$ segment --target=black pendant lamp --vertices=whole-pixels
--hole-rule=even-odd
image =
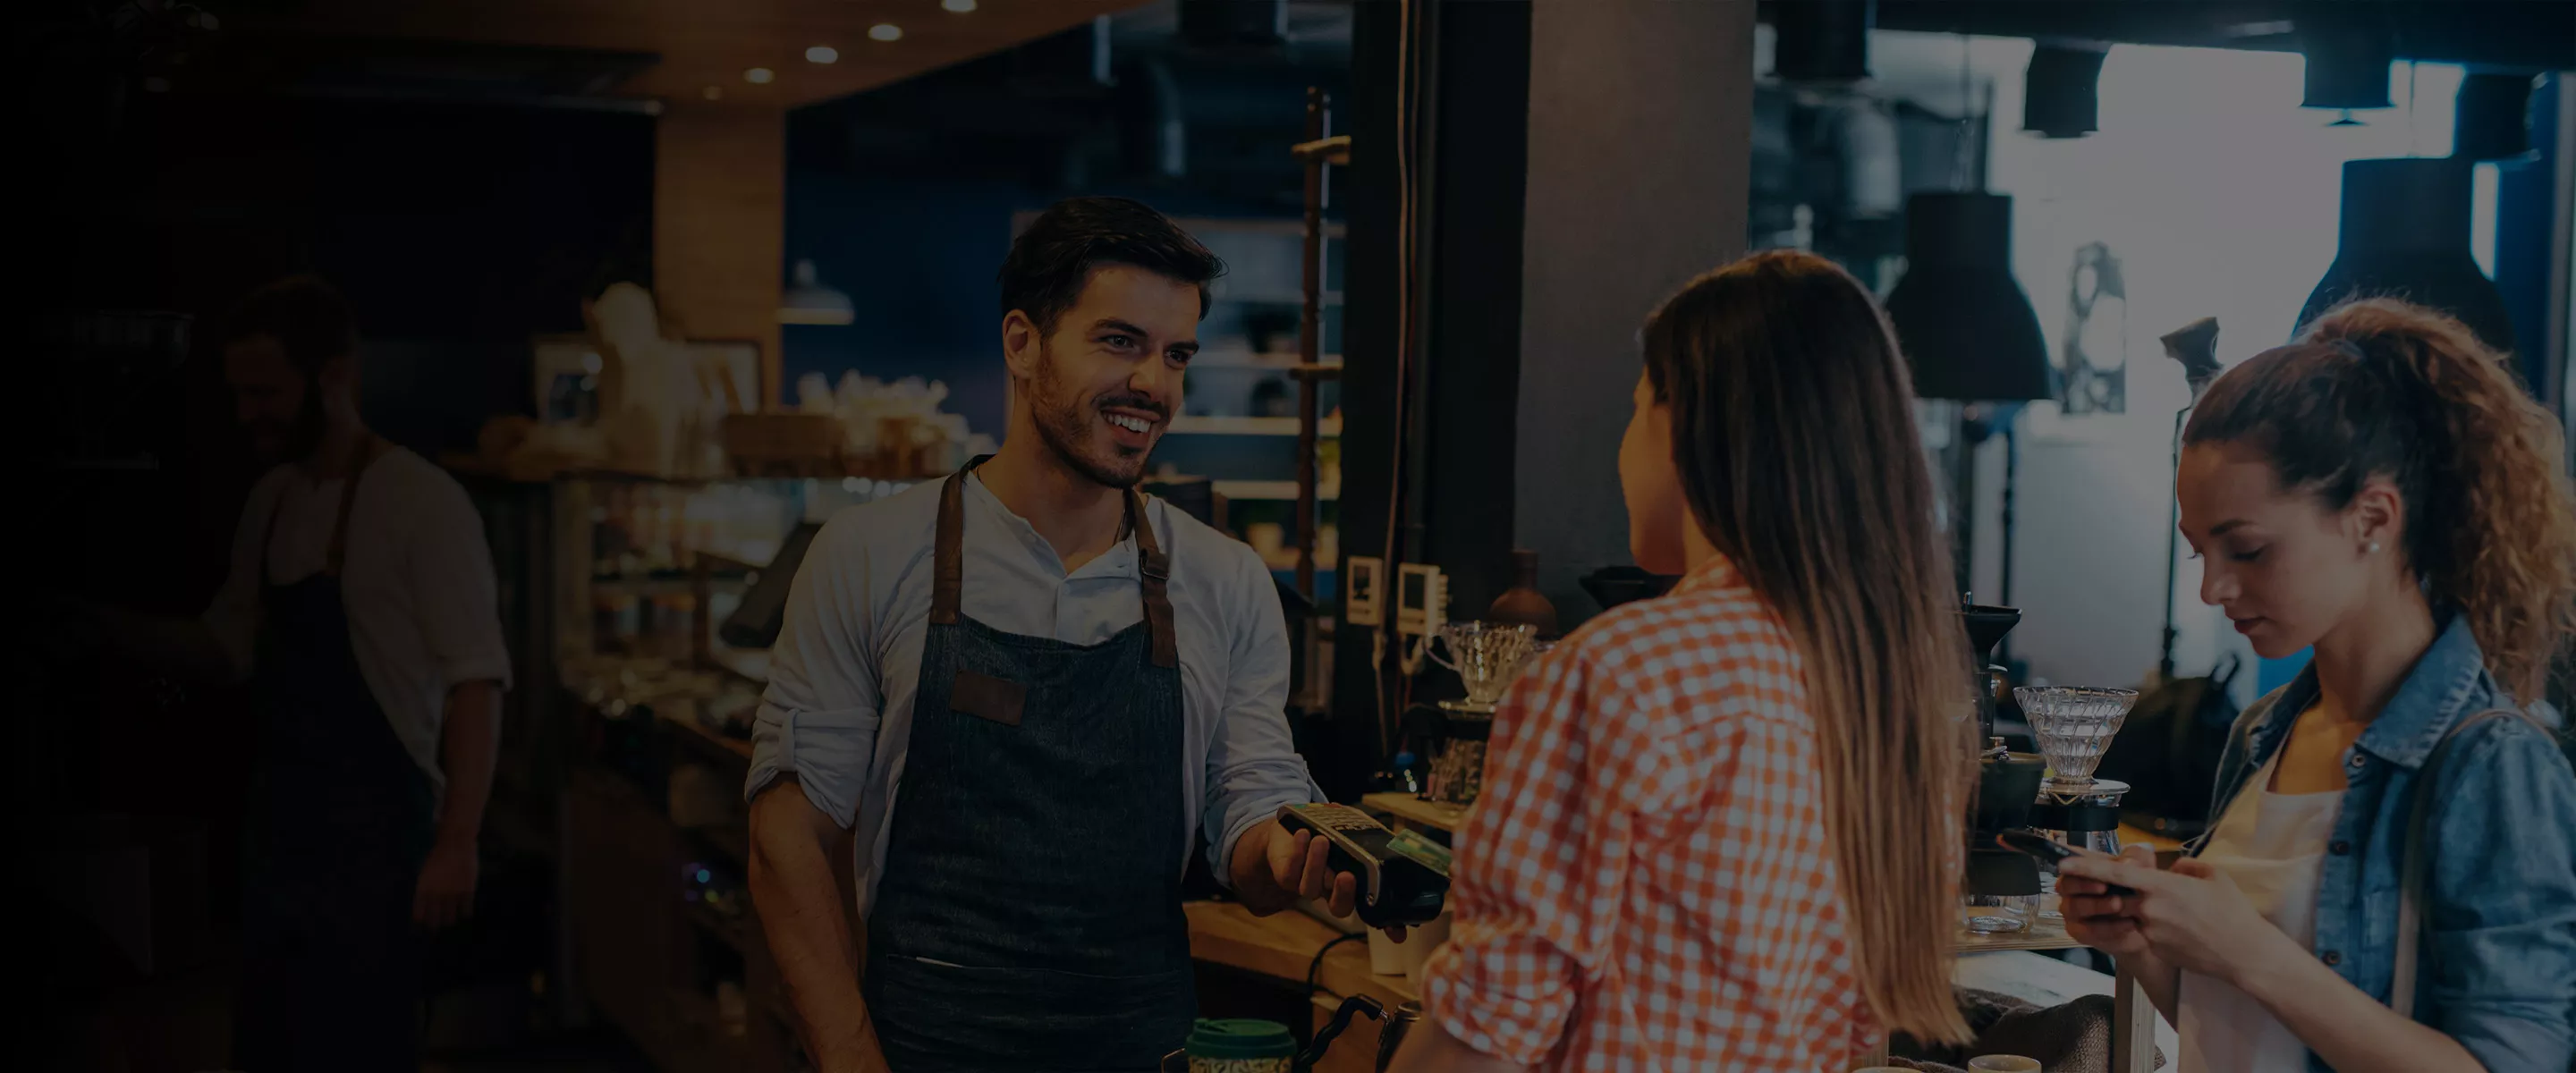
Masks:
[[[2098,131],[2099,78],[2107,53],[2100,49],[2043,45],[2035,47],[2025,71],[2023,131],[2051,139],[2080,138]]]
[[[2465,323],[2491,348],[2514,350],[2514,334],[2502,294],[2476,264],[2469,246],[2472,199],[2472,160],[2453,158],[2355,159],[2344,164],[2338,255],[2299,313],[2302,326],[2338,303],[2353,297],[2395,297],[2444,311]]]
[[[2471,73],[2465,77],[2456,99],[2453,156],[2476,161],[2514,160],[2532,156],[2529,104],[2537,79],[2522,74]]]
[[[1773,75],[1792,85],[1846,85],[1870,78],[1868,40],[1874,21],[1875,0],[1800,0],[1777,5],[1771,17],[1775,27]]]
[[[2012,198],[1986,192],[1943,192],[1913,194],[1906,205],[1906,272],[1884,303],[1911,366],[1918,397],[1967,401],[2037,400],[2054,397],[2050,360],[2034,309],[2010,271]]]

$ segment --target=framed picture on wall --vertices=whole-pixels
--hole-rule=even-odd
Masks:
[[[541,422],[549,424],[588,424],[597,417],[598,379],[605,361],[590,337],[582,332],[538,336],[532,342],[532,407]]]

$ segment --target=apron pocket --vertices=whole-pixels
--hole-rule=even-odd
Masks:
[[[950,686],[950,706],[952,710],[1009,726],[1020,726],[1027,688],[1021,684],[969,670],[960,669],[955,673]]]
[[[1189,967],[1138,975],[1103,976],[1042,969],[964,967],[896,955],[869,958],[863,987],[871,1019],[890,1064],[897,1073],[932,1073],[949,1070],[1143,1071],[1155,1069],[1162,1056],[1182,1046],[1196,1017],[1194,974]]]

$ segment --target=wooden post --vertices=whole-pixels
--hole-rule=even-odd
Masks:
[[[659,116],[656,133],[653,290],[668,335],[679,338],[756,340],[760,348],[761,378],[759,408],[775,407],[782,398],[779,307],[782,292],[785,162],[785,111],[780,108],[674,101]]]
[[[1304,173],[1302,301],[1300,328],[1300,365],[1311,368],[1319,363],[1324,262],[1322,255],[1322,212],[1325,195],[1325,160],[1321,154],[1301,153]],[[1297,468],[1297,544],[1296,581],[1299,595],[1314,601],[1315,550],[1318,511],[1317,502],[1318,392],[1314,377],[1302,376],[1298,377],[1299,425]],[[1327,97],[1319,87],[1308,87],[1303,145],[1315,144],[1327,136]]]
[[[2114,995],[2115,1006],[2112,1033],[2111,1073],[2154,1073],[2155,1065],[2156,1029],[2158,1014],[2135,975],[2126,966],[2117,971]]]

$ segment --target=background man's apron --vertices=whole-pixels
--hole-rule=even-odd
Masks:
[[[868,917],[863,992],[888,1062],[899,1073],[953,1070],[1148,1070],[1184,1041],[1195,1015],[1195,993],[1179,893],[1184,849],[1183,702],[1167,587],[1168,568],[1136,492],[1127,494],[1127,517],[1139,554],[1144,621],[1090,647],[1005,633],[960,615],[962,488],[971,463],[944,486],[937,523],[934,590],[909,745],[876,897]]]
[[[430,782],[400,742],[362,676],[351,642],[339,576],[349,515],[362,474],[378,452],[363,443],[344,490],[323,570],[291,584],[274,584],[266,566],[278,516],[273,513],[259,553],[264,587],[254,683],[260,739],[245,836],[244,983],[237,1000],[236,1062],[251,1073],[291,1070],[369,1071],[418,1069],[420,966],[411,913],[415,885],[433,833]]]

